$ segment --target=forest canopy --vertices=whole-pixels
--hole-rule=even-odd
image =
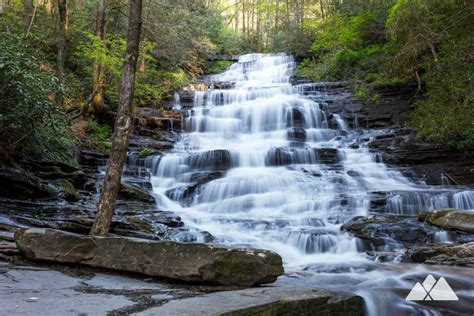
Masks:
[[[320,81],[347,80],[364,83],[355,94],[367,101],[376,100],[371,89],[374,85],[398,85],[415,84],[418,88],[414,96],[416,101],[412,124],[423,139],[464,148],[474,145],[473,69],[474,33],[473,25],[474,5],[466,0],[243,0],[149,0],[144,2],[143,23],[134,104],[160,108],[175,90],[197,80],[203,74],[221,71],[229,65],[229,61],[215,61],[215,55],[237,55],[249,52],[283,52],[294,54],[300,62],[297,75]],[[94,146],[107,150],[113,119],[110,115],[118,105],[120,73],[124,59],[128,0],[0,0],[0,132],[2,156],[30,156],[39,155],[45,159],[74,162],[74,149],[78,146]]]

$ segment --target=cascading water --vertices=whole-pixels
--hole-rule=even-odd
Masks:
[[[374,192],[386,193],[386,203],[382,212],[398,214],[414,214],[421,209],[452,207],[467,209],[474,208],[474,191],[449,188],[434,189],[408,179],[402,173],[383,164],[359,141],[370,136],[369,131],[351,131],[347,123],[338,115],[327,111],[322,103],[317,101],[318,94],[328,97],[318,84],[291,85],[290,81],[295,65],[292,56],[251,54],[243,56],[224,73],[211,77],[212,82],[232,82],[232,89],[196,92],[194,104],[185,123],[185,131],[172,152],[147,162],[153,173],[152,184],[162,209],[168,209],[179,214],[187,225],[210,233],[217,238],[216,242],[227,245],[261,248],[276,251],[283,257],[287,276],[278,282],[358,292],[366,298],[368,311],[377,315],[424,310],[428,307],[405,302],[399,290],[412,287],[413,277],[431,271],[424,265],[381,264],[368,259],[357,238],[340,231],[340,226],[354,216],[370,214],[373,207],[371,200]],[[464,270],[455,268],[442,272],[456,282],[463,283]],[[303,96],[309,90],[313,90],[316,97],[310,98]],[[449,242],[447,235],[440,232],[438,239]],[[357,141],[360,146],[350,146]],[[199,235],[195,240],[202,241]]]

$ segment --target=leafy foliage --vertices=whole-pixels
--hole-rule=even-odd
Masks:
[[[68,124],[61,110],[54,102],[54,95],[62,92],[57,79],[47,71],[48,65],[39,63],[34,57],[31,49],[24,38],[8,32],[0,32],[0,127],[1,151],[5,154],[11,154],[26,155],[43,159],[73,163],[73,154],[72,149],[73,141]]]
[[[420,0],[399,0],[394,2],[390,1],[359,10],[354,6],[343,7],[318,25],[315,40],[310,49],[311,55],[300,64],[297,74],[317,80],[362,80],[368,83],[387,85],[402,84],[412,81],[424,82],[424,96],[417,101],[412,123],[419,131],[421,136],[427,140],[451,144],[463,148],[474,145],[474,129],[473,84],[474,70],[472,62],[472,52],[474,48],[472,21],[474,14],[474,7],[466,1]],[[360,85],[356,90],[356,95],[364,101],[376,103],[378,99],[369,86]]]

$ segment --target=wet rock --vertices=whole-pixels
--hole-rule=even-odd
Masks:
[[[183,105],[190,104],[192,107],[194,100],[194,91],[180,91],[179,94],[180,99],[180,103]]]
[[[49,229],[30,229],[26,230],[18,230],[15,235],[15,240],[20,251],[30,260],[40,260],[64,263],[78,263],[92,266],[139,273],[190,282],[200,282],[212,284],[247,286],[274,282],[278,276],[283,274],[282,260],[279,255],[270,251],[250,249],[239,249],[219,247],[203,244],[192,243],[188,244],[168,241],[152,241],[140,239],[117,237],[96,237],[73,234]]]
[[[340,161],[339,154],[338,150],[334,148],[320,148],[315,150],[317,153],[319,160],[320,163],[329,164],[334,164],[339,162]]]
[[[167,233],[170,240],[181,242],[190,243],[200,242],[201,243],[212,243],[216,241],[215,237],[207,231],[202,231],[197,229],[181,227],[182,228],[170,230]]]
[[[292,108],[291,111],[291,120],[287,123],[289,123],[289,126],[300,128],[304,128],[305,126],[305,120],[304,115],[301,109],[296,108]]]
[[[130,139],[129,149],[134,150],[140,151],[146,148],[151,149],[158,152],[163,152],[172,149],[174,145],[174,141],[167,139],[163,139],[160,137],[153,136],[151,137],[139,137],[132,135]]]
[[[388,132],[390,137],[378,138],[369,143],[370,148],[382,151],[382,158],[383,162],[394,165],[403,166],[410,166],[419,179],[423,179],[427,184],[434,185],[439,185],[444,184],[443,181],[458,185],[474,185],[474,149],[468,149],[460,151],[455,148],[445,145],[420,142],[417,138],[415,132],[407,129],[397,129],[392,132]]]
[[[306,132],[304,128],[289,128],[287,131],[287,136],[288,140],[295,141],[299,141],[303,142],[306,141]]]
[[[345,293],[299,287],[274,287],[270,288],[258,288],[212,293],[196,297],[170,301],[158,307],[153,308],[138,314],[142,316],[149,315],[267,315],[322,315],[355,316],[364,314],[364,306],[362,297]]]
[[[79,163],[84,167],[92,168],[96,168],[100,166],[105,166],[107,162],[108,156],[109,158],[108,154],[101,153],[96,151],[88,150],[84,150],[84,149],[80,151],[79,158]]]
[[[138,186],[126,183],[121,183],[120,189],[119,192],[119,198],[126,199],[135,200],[144,202],[149,203],[154,203],[155,199],[152,195],[142,188]]]
[[[142,107],[137,109],[135,120],[136,121],[135,125],[147,128],[152,130],[156,129],[162,131],[181,131],[183,118],[181,111],[175,110],[166,110],[151,108]]]
[[[35,176],[19,170],[4,168],[0,169],[0,197],[23,199],[29,200],[41,198],[54,198],[58,197],[58,192],[46,182]]]
[[[384,246],[394,241],[403,244],[421,244],[434,241],[434,237],[435,231],[427,228],[413,217],[393,216],[372,215],[367,217],[359,216],[352,219],[341,226],[341,230],[349,232],[372,246]]]
[[[429,212],[419,212],[419,219],[433,225],[447,229],[461,231],[473,234],[474,232],[474,211],[470,211],[453,209],[446,209],[437,211]]]
[[[427,246],[423,245],[416,246],[409,248],[403,257],[404,261],[428,264],[455,265],[474,267],[474,241],[469,243],[454,245],[431,245]]]
[[[65,195],[65,199],[68,201],[77,201],[81,199],[81,197],[79,193],[72,183],[68,180],[64,179],[60,181],[62,187]]]
[[[184,205],[190,205],[193,199],[199,192],[201,187],[206,184],[212,181],[220,178],[224,175],[223,171],[205,171],[201,172],[197,172],[193,174],[190,179],[191,183],[168,190],[166,193],[167,196],[172,199],[180,202]]]
[[[188,157],[186,162],[191,168],[196,169],[205,169],[222,170],[226,170],[232,167],[233,163],[231,155],[228,150],[211,150],[213,151],[208,151],[192,155]]]
[[[212,82],[212,88],[214,89],[218,89],[225,90],[234,88],[235,84],[235,82]]]
[[[363,127],[374,128],[399,126],[403,126],[405,122],[409,120],[412,109],[413,97],[416,93],[417,87],[414,85],[378,85],[372,87],[374,94],[377,94],[379,98],[376,102],[360,102],[362,106],[358,114],[359,120],[359,125]]]

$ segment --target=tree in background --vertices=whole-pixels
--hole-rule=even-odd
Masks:
[[[58,6],[58,33],[57,66],[57,76],[61,84],[64,84],[64,73],[65,59],[66,41],[67,37],[68,17],[68,13],[67,0],[58,0],[57,4]],[[57,97],[57,101],[60,106],[64,105],[63,104],[63,98],[62,93],[58,93]]]
[[[93,62],[92,85],[92,91],[91,100],[92,108],[88,111],[100,116],[104,111],[105,78],[104,69],[104,65],[99,58],[95,57]],[[104,49],[106,49],[106,15],[105,0],[100,0],[97,2],[96,23],[96,30],[95,35]]]
[[[130,135],[133,129],[133,111],[132,107],[134,91],[135,78],[139,49],[142,21],[142,0],[130,0],[130,5],[128,17],[129,21],[125,62],[122,70],[119,107],[116,119],[115,128],[112,138],[112,148],[110,157],[108,161],[107,169],[99,202],[97,209],[97,214],[90,235],[105,236],[109,231],[120,186],[121,178],[128,148]]]

